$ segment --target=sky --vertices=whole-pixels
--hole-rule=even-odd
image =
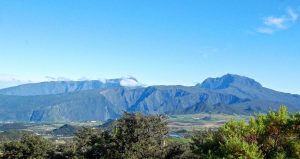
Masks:
[[[266,87],[285,92],[300,94],[300,0],[200,0],[69,0],[0,0],[0,87],[9,84],[27,81],[38,81],[48,79],[86,79],[113,78],[133,76],[146,85],[193,85],[209,77],[218,77],[228,73],[237,74],[253,78]]]

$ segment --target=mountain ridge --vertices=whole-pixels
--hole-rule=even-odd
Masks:
[[[257,88],[261,88],[262,86],[262,85],[253,79],[252,79],[248,77],[232,74],[227,74],[221,77],[213,78],[208,78],[204,80],[201,84],[196,84],[202,88],[217,89],[223,89],[228,87],[231,85],[243,85]]]
[[[36,83],[31,83],[19,85],[17,86],[0,89],[0,94],[7,95],[27,96],[42,95],[60,94],[65,93],[76,92],[86,90],[110,88],[114,88],[123,86],[124,87],[141,87],[142,85],[135,78],[131,77],[127,78],[118,78],[114,79],[98,80],[94,80],[72,81],[71,80],[65,81],[48,81]]]
[[[116,85],[100,85],[86,84],[78,90],[72,89],[82,85],[77,85],[71,89],[62,93],[43,94],[27,95],[29,94],[17,95],[0,95],[0,121],[33,121],[37,122],[44,121],[82,121],[97,120],[104,121],[118,118],[124,111],[133,112],[141,112],[145,114],[164,114],[168,115],[177,114],[186,114],[204,112],[236,114],[243,114],[264,113],[272,109],[276,109],[283,104],[288,106],[291,111],[300,111],[300,95],[293,95],[272,90],[264,87],[253,79],[242,76],[228,74],[218,78],[208,78],[201,83],[194,86],[167,86],[127,87],[122,86],[118,81]]]

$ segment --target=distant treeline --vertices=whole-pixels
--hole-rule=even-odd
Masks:
[[[288,112],[286,107],[282,106],[278,112],[271,111],[267,114],[263,115],[257,115],[248,122],[242,121],[232,120],[226,123],[216,131],[209,130],[198,132],[194,132],[191,142],[184,142],[167,140],[167,135],[168,131],[166,118],[160,115],[152,116],[145,116],[139,113],[126,113],[111,126],[108,130],[87,128],[80,129],[75,135],[72,141],[62,144],[55,144],[39,136],[28,134],[24,134],[20,140],[13,141],[5,143],[1,146],[1,158],[6,159],[41,159],[45,158],[56,159],[191,159],[195,158],[214,159],[222,158],[231,159],[271,159],[300,158],[300,113],[292,114]]]

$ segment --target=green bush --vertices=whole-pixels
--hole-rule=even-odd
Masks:
[[[23,158],[30,159],[40,159],[47,158],[48,156],[48,152],[52,151],[51,150],[51,147],[48,141],[38,136],[30,134],[24,134],[20,141],[14,141],[7,143],[4,144],[3,149],[3,158],[8,159],[25,159]]]
[[[193,137],[191,145],[193,152],[203,158],[245,158],[250,159],[265,158],[269,159],[278,158],[299,158],[300,150],[300,140],[299,136],[300,120],[300,114],[291,115],[283,105],[278,112],[271,111],[265,115],[261,114],[251,118],[249,122],[231,120],[225,124],[216,131],[210,131],[198,133]]]
[[[88,159],[92,158],[99,159],[195,159],[237,159],[286,159],[284,158],[295,159],[300,158],[300,113],[294,114],[290,114],[283,105],[278,112],[271,111],[267,114],[259,114],[249,120],[249,122],[232,120],[226,123],[218,129],[198,132],[195,133],[191,140],[176,139],[169,139],[165,137],[168,132],[166,117],[158,115],[152,116],[147,116],[137,113],[126,113],[119,119],[111,125],[110,129],[105,131],[100,129],[84,128],[77,132],[72,142],[62,145],[53,145],[41,137],[30,134],[26,134],[19,140],[6,143],[2,146],[2,158],[9,159],[41,159],[45,158],[60,159]]]
[[[98,130],[88,129],[84,129],[77,133],[74,140],[77,146],[77,151],[78,155],[84,158],[114,158],[118,159],[127,158],[160,158],[164,155],[164,151],[165,137],[167,133],[167,124],[163,116],[145,116],[139,113],[125,113],[112,127],[112,132]]]

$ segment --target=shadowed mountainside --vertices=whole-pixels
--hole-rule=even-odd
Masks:
[[[291,94],[278,92],[264,87],[252,79],[241,76],[228,74],[219,78],[209,78],[202,83],[192,87],[182,86],[160,86],[138,87],[125,87],[120,85],[116,85],[101,87],[93,87],[93,82],[86,84],[79,90],[75,89],[71,89],[61,92],[61,87],[57,90],[51,87],[51,91],[43,91],[42,95],[31,96],[32,92],[28,94],[22,89],[19,93],[15,87],[5,89],[6,92],[12,92],[11,89],[17,94],[22,96],[0,95],[0,120],[5,121],[76,121],[99,120],[103,121],[118,118],[124,111],[135,112],[141,112],[145,114],[184,114],[206,112],[236,114],[252,114],[256,112],[266,112],[270,109],[277,109],[282,104],[288,105],[290,111],[296,111],[300,110],[300,96]],[[26,89],[33,85],[32,89],[50,83],[40,83],[40,84],[27,84]],[[46,92],[50,92],[50,95],[43,95]],[[49,82],[51,83],[64,83],[62,82]],[[25,85],[16,87],[19,89]],[[42,86],[43,89],[49,86]]]

